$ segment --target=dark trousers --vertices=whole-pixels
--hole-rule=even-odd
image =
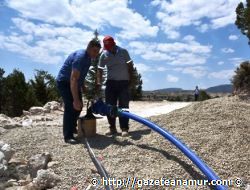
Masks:
[[[73,137],[73,133],[76,132],[77,121],[78,117],[79,119],[80,111],[75,110],[73,106],[73,98],[70,87],[70,83],[65,81],[57,81],[57,85],[59,92],[62,97],[64,104],[63,126],[63,131],[64,139],[68,139]],[[79,90],[79,97],[81,101],[82,99],[82,95],[80,89]]]
[[[115,106],[117,106],[117,102],[119,108],[129,108],[129,81],[123,80],[125,81],[122,81],[108,80],[106,84],[105,95],[106,99],[106,103]],[[119,120],[121,130],[128,130],[129,128],[129,119],[122,117],[120,117]],[[108,120],[108,121],[111,128],[115,128],[116,126],[116,118],[107,116]]]
[[[198,101],[199,95],[197,94],[193,95],[195,96],[195,101]]]

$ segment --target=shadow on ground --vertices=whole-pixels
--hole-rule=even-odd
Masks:
[[[88,139],[89,145],[90,143],[91,148],[102,150],[106,148],[111,145],[128,146],[136,146],[142,149],[157,152],[163,155],[167,160],[171,160],[175,162],[181,166],[185,171],[191,175],[193,179],[198,180],[204,180],[206,179],[204,175],[200,174],[199,172],[194,169],[194,166],[187,163],[176,156],[171,154],[164,150],[153,147],[148,145],[142,144],[135,144],[127,139],[124,139],[124,141],[118,141],[116,136],[107,136],[98,134],[97,136]],[[148,130],[142,130],[134,131],[130,132],[131,137],[130,138],[136,141],[136,140],[140,140],[144,135],[147,135],[151,133],[151,129],[146,129]],[[210,189],[214,189],[211,186]]]

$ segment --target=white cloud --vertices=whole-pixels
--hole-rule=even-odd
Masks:
[[[189,42],[196,40],[194,39],[196,38],[192,35],[186,35],[188,36],[184,36],[183,40]]]
[[[197,26],[198,31],[201,31],[199,32],[204,33],[208,31],[209,29],[209,25],[207,24],[204,24],[200,25],[198,28]]]
[[[138,64],[135,64],[136,68],[138,69],[139,73],[150,72],[152,70],[151,67],[145,64],[140,63],[136,63]]]
[[[208,78],[223,79],[231,79],[234,74],[234,70],[230,70],[232,69],[228,70],[222,70],[217,72],[213,72],[208,75],[210,77]]]
[[[62,57],[58,55],[56,55],[46,49],[39,46],[31,46],[26,42],[30,42],[29,40],[27,41],[27,38],[32,38],[28,35],[18,36],[12,35],[7,37],[0,35],[0,48],[9,50],[10,51],[15,53],[20,54],[27,58],[31,59],[35,62],[50,64],[58,63],[62,61]]]
[[[207,59],[210,55],[211,50],[213,46],[207,45],[209,46],[202,45],[199,43],[195,41],[193,36],[187,36],[183,38],[186,42],[164,43],[148,42],[136,41],[132,41],[128,44],[132,52],[137,55],[141,56],[143,59],[151,61],[159,61],[163,62],[163,60],[166,64],[175,65],[194,65],[205,64]]]
[[[35,24],[29,21],[22,19],[18,18],[14,18],[13,21],[18,29],[25,34],[16,33],[12,33],[9,35],[0,34],[0,48],[8,50],[22,55],[25,57],[37,62],[48,64],[54,64],[62,62],[66,55],[77,49],[82,49],[86,47],[88,42],[93,36],[92,32],[75,27],[59,26],[57,27],[53,25],[47,24]]]
[[[239,57],[233,57],[235,58],[230,58],[229,61],[230,62],[234,65],[238,67],[242,62],[246,61],[247,60]]]
[[[234,0],[209,0],[211,1],[203,0],[174,0],[170,1],[164,0],[154,0],[151,4],[155,6],[159,7],[159,11],[156,13],[156,17],[160,20],[160,25],[161,29],[165,32],[168,37],[175,39],[180,36],[179,29],[182,27],[189,26],[193,25],[197,27],[199,31],[204,32],[208,30],[209,28],[214,29],[221,28],[234,23],[236,15],[235,14],[235,8],[239,2]]]
[[[230,40],[234,41],[239,39],[240,38],[236,35],[230,35],[229,37],[229,41]]]
[[[234,53],[236,51],[234,49],[230,48],[223,48],[220,50],[224,53]]]
[[[207,76],[207,68],[202,66],[196,66],[192,67],[186,67],[182,68],[180,67],[175,69],[175,71],[178,71],[183,73],[184,74],[188,74],[194,77],[195,78],[200,78],[205,76],[206,74]]]
[[[175,76],[169,74],[168,76],[167,74],[167,78],[166,78],[168,82],[170,82],[175,83],[179,81],[179,78]]]
[[[170,69],[166,68],[167,67],[158,67],[157,66],[156,71],[160,72],[164,72]]]
[[[224,61],[220,61],[216,64],[221,65],[225,64],[224,63]]]
[[[155,66],[150,65],[152,66],[150,66],[142,63],[136,63],[135,66],[138,70],[140,72],[138,73],[152,72],[150,73],[155,72],[164,72],[170,69],[167,68],[162,66],[153,65]]]
[[[35,0],[37,1],[29,0],[24,1],[14,0],[8,0],[7,5],[21,13],[21,16],[28,19],[35,19],[47,23],[54,24],[58,24],[64,26],[72,26],[75,24],[80,24],[87,27],[91,28],[92,30],[97,28],[100,29],[107,27],[114,27],[119,29],[118,36],[124,39],[132,39],[141,37],[146,36],[153,37],[157,35],[158,30],[158,26],[152,26],[150,21],[138,13],[128,8],[128,0],[115,0],[111,1],[101,0],[96,1],[88,0],[74,0],[70,1],[66,0]]]

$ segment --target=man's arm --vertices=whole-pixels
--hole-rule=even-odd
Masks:
[[[102,85],[103,77],[103,69],[104,69],[106,65],[107,59],[103,53],[102,53],[99,60],[97,74],[97,78],[96,82],[97,90],[100,90]]]
[[[133,66],[134,68],[133,61],[131,60],[127,62],[128,65],[128,69],[130,81],[132,80],[133,72]]]
[[[132,60],[127,50],[125,48],[124,50],[124,58],[125,56],[126,63],[128,66],[129,79],[131,83],[133,73],[133,69],[134,65]]]
[[[79,110],[77,111],[81,111],[82,107],[82,102],[79,97],[78,81],[80,77],[80,72],[78,70],[74,69],[73,69],[71,74],[71,78],[70,83],[71,91],[73,98],[73,103],[74,109]]]

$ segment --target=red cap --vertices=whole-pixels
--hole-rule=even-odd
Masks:
[[[109,36],[105,36],[104,40],[103,38],[104,49],[109,51],[112,50],[112,49],[116,44],[113,38],[114,37]]]

